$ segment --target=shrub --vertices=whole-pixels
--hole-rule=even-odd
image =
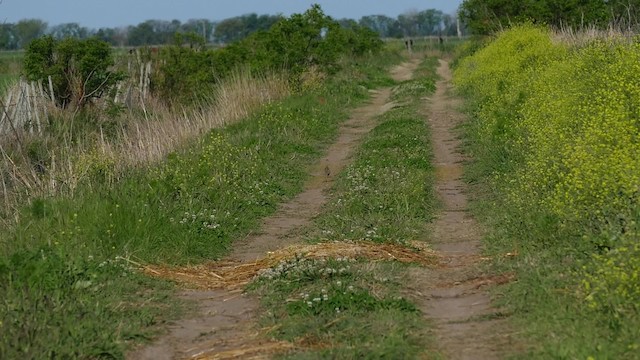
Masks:
[[[540,76],[531,86],[532,95],[523,108],[521,129],[526,160],[516,178],[518,185],[513,193],[526,192],[528,200],[522,206],[538,206],[560,218],[565,226],[570,226],[578,232],[586,230],[596,232],[617,223],[619,231],[624,231],[625,222],[638,206],[638,186],[640,182],[640,140],[638,136],[638,109],[640,105],[640,80],[637,76],[640,66],[637,62],[640,51],[640,46],[598,41],[575,52],[562,61],[538,70]]]
[[[46,80],[51,77],[55,99],[58,105],[65,108],[71,105],[77,108],[82,108],[94,99],[99,98],[110,91],[118,81],[123,78],[123,74],[112,70],[114,61],[109,44],[96,38],[81,40],[70,38],[62,40],[57,40],[50,36],[45,36],[31,42],[26,51],[24,62],[24,72],[29,80],[42,82],[45,89],[49,90]]]
[[[619,39],[593,40],[586,46],[574,48],[554,43],[548,31],[527,24],[500,34],[497,39],[462,62],[456,72],[456,82],[460,90],[470,97],[473,118],[468,126],[472,142],[469,147],[480,160],[482,170],[492,188],[494,216],[499,220],[498,231],[508,245],[523,251],[518,267],[525,270],[519,275],[523,285],[513,285],[522,302],[529,304],[535,293],[546,293],[545,303],[562,302],[563,294],[548,298],[549,290],[525,288],[525,284],[571,288],[571,308],[543,315],[568,328],[586,323],[599,328],[585,336],[607,337],[595,344],[583,339],[573,339],[581,349],[561,350],[564,354],[595,353],[621,358],[638,351],[640,313],[638,308],[640,263],[638,223],[640,187],[640,138],[639,134],[640,94],[639,63],[640,45]],[[566,339],[574,334],[562,334]],[[584,308],[589,313],[583,318]]]
[[[532,25],[524,25],[503,33],[494,41],[478,51],[472,56],[461,61],[455,72],[455,84],[462,93],[470,96],[475,119],[473,126],[477,133],[477,139],[486,152],[478,155],[496,159],[494,165],[498,168],[504,168],[518,159],[520,154],[516,149],[517,141],[519,135],[515,133],[517,125],[521,118],[520,109],[530,95],[530,84],[536,78],[540,68],[550,62],[563,56],[565,49],[551,41],[549,31],[541,27]],[[507,160],[502,163],[500,159]]]
[[[178,99],[184,102],[191,98],[191,101],[197,100],[209,93],[212,86],[217,80],[215,68],[216,60],[213,50],[207,50],[204,46],[204,39],[194,34],[183,34],[179,33],[175,35],[173,45],[163,48],[162,53],[163,62],[160,66],[160,71],[156,72],[152,84],[152,90],[162,98],[168,100]]]
[[[253,73],[288,71],[294,84],[300,85],[302,74],[311,69],[317,70],[327,73],[335,73],[340,67],[340,58],[347,56],[358,56],[381,50],[383,43],[374,32],[355,24],[344,27],[330,17],[324,14],[320,6],[315,5],[303,14],[294,14],[275,23],[269,30],[259,31],[240,41],[218,50],[206,50],[202,48],[185,47],[180,41],[162,52],[166,62],[161,68],[155,86],[164,96],[173,99],[198,98],[206,95],[210,85],[227,76],[238,67],[248,67]]]

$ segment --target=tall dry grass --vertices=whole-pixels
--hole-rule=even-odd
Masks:
[[[133,126],[123,131],[119,142],[100,141],[100,151],[109,158],[119,160],[121,166],[127,168],[133,166],[146,165],[161,160],[169,153],[179,148],[198,136],[214,128],[220,127],[243,119],[260,107],[275,100],[280,99],[289,94],[290,89],[286,77],[279,75],[274,75],[259,77],[253,77],[245,72],[236,72],[216,86],[211,95],[211,100],[197,111],[177,110],[172,110],[159,103],[155,104],[152,118],[142,122],[138,122]],[[128,154],[124,157],[118,154]]]
[[[587,26],[576,28],[565,26],[553,29],[552,35],[555,42],[565,44],[572,48],[580,48],[590,44],[595,40],[606,40],[618,42],[622,41],[633,42],[637,34],[634,27],[628,27],[623,24],[616,24],[612,23],[606,28],[601,28],[594,26]]]
[[[92,186],[102,183],[114,184],[131,168],[142,168],[161,161],[170,153],[185,147],[199,136],[214,128],[218,128],[245,118],[264,105],[287,96],[291,92],[286,76],[274,74],[256,77],[244,71],[238,71],[215,86],[208,101],[195,109],[168,106],[158,99],[148,98],[140,111],[130,111],[122,115],[121,123],[126,125],[119,128],[116,135],[107,137],[102,132],[80,140],[73,136],[71,127],[68,134],[54,138],[45,132],[41,134],[20,133],[3,135],[0,139],[0,188],[2,192],[0,214],[0,224],[8,225],[19,219],[18,209],[35,198],[60,195],[71,196],[81,183]],[[34,143],[49,153],[45,155],[49,160],[46,167],[33,162]],[[57,112],[57,116],[71,116],[58,109],[49,109]],[[100,179],[95,179],[97,173]]]

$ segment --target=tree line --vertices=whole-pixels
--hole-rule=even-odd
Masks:
[[[557,28],[578,28],[595,26],[602,28],[613,26],[620,28],[637,30],[640,19],[640,0],[491,0],[464,0],[459,9],[459,17],[469,28],[473,32],[479,34],[488,34],[500,30],[518,22],[529,21],[535,23],[551,25]]]
[[[23,49],[34,39],[47,35],[59,40],[67,38],[84,39],[95,37],[114,46],[138,46],[171,44],[176,33],[195,33],[205,39],[207,43],[216,43],[227,44],[243,39],[258,31],[266,30],[285,17],[281,15],[260,15],[253,13],[217,21],[205,19],[193,19],[183,22],[176,20],[147,20],[134,26],[94,29],[82,26],[78,23],[65,23],[52,26],[39,19],[26,19],[13,23],[0,24],[0,49],[9,50]],[[396,38],[437,35],[453,35],[457,34],[456,17],[434,9],[420,11],[409,11],[394,18],[383,15],[371,15],[362,17],[359,21],[348,19],[341,19],[337,22],[348,28],[354,22],[375,31],[382,37]]]

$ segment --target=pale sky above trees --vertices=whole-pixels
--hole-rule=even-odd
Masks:
[[[313,3],[319,3],[326,14],[336,18],[351,18],[356,20],[365,15],[381,14],[393,17],[405,12],[413,10],[437,9],[447,13],[454,14],[462,0],[456,0],[252,0],[0,0],[0,22],[13,23],[26,18],[37,18],[45,21],[51,25],[74,22],[90,28],[111,27],[134,25],[149,19],[171,20],[176,19],[183,21],[196,18],[219,20],[248,13],[269,14],[281,13],[285,15],[305,11]]]

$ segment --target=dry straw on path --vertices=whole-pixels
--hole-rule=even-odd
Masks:
[[[248,284],[260,271],[274,267],[282,262],[296,258],[323,259],[342,257],[375,261],[398,261],[404,263],[414,263],[429,266],[437,265],[440,257],[423,243],[415,241],[407,245],[395,244],[384,244],[368,242],[328,242],[312,245],[297,245],[269,253],[265,257],[249,263],[243,263],[223,261],[183,267],[174,267],[155,265],[142,266],[143,271],[149,275],[175,281],[193,287],[201,289],[224,289],[231,290],[238,289]]]
[[[204,290],[223,289],[231,293],[241,293],[244,287],[263,271],[275,267],[284,262],[300,258],[319,260],[335,258],[365,259],[369,261],[396,261],[404,263],[412,263],[432,267],[440,263],[441,257],[435,252],[427,247],[426,243],[416,241],[405,244],[385,244],[363,241],[361,242],[328,242],[311,245],[295,245],[273,252],[267,253],[265,257],[246,263],[226,261],[211,262],[199,265],[178,267],[155,265],[144,265],[132,262],[148,275],[174,281],[189,287]],[[259,331],[249,339],[225,339],[223,343],[217,342],[210,344],[207,349],[192,355],[189,359],[196,360],[261,359],[267,359],[276,354],[282,354],[297,348],[323,347],[323,344],[294,343],[264,339],[261,335],[264,331]],[[220,345],[229,350],[220,351]]]

